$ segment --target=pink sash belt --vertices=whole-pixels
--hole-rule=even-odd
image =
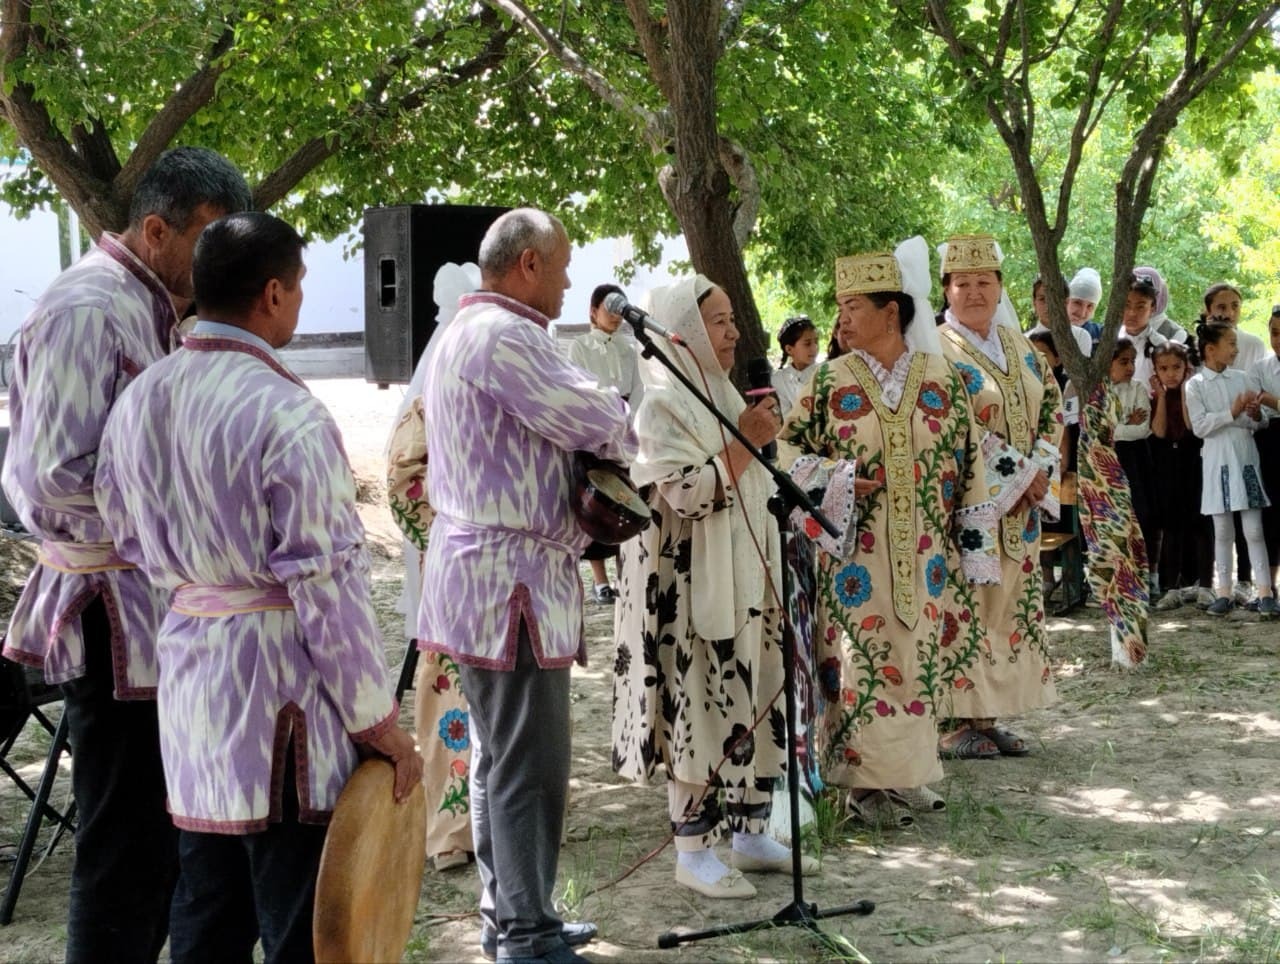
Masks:
[[[183,584],[176,589],[171,602],[171,611],[183,615],[206,618],[212,618],[256,612],[292,610],[293,604],[285,586],[278,584],[262,587]]]
[[[131,570],[137,568],[119,556],[113,543],[79,543],[42,540],[38,552],[38,562],[56,571],[72,574],[87,574],[108,571]]]

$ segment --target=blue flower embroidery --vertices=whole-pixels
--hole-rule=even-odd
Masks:
[[[1024,543],[1033,543],[1039,536],[1040,530],[1039,509],[1032,509],[1028,514],[1027,521],[1022,536]]]
[[[438,727],[439,736],[448,749],[457,752],[467,749],[469,745],[469,724],[467,712],[455,708],[447,711],[440,719]]]
[[[955,479],[949,475],[943,477],[942,482],[942,495],[944,500],[949,503],[954,499],[955,493]]]
[[[853,608],[859,606],[868,600],[871,594],[871,585],[868,570],[864,567],[855,563],[849,563],[835,575],[835,591],[842,605]]]
[[[945,563],[942,554],[937,554],[926,562],[925,571],[926,587],[929,594],[933,599],[941,595],[945,586],[946,576]]]
[[[1032,375],[1039,376],[1039,371],[1036,362],[1034,351],[1029,351],[1026,355],[1024,359],[1027,366]]]
[[[956,369],[960,372],[964,381],[967,392],[971,395],[976,395],[982,388],[984,384],[984,380],[981,372],[975,367],[966,363],[958,362],[955,365]]]

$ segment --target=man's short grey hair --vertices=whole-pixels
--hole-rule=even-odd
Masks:
[[[142,176],[131,201],[129,216],[129,226],[137,228],[148,215],[158,215],[179,232],[187,230],[195,212],[201,205],[208,204],[222,215],[250,210],[253,205],[250,190],[242,174],[223,156],[209,149],[196,147],[179,147],[164,152]]]
[[[561,240],[568,237],[562,223],[554,216],[534,208],[518,208],[501,215],[490,227],[482,240],[479,252],[479,267],[485,276],[502,276],[515,266],[522,252],[532,248],[545,257],[552,254]]]

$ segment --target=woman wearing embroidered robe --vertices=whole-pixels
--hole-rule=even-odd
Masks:
[[[712,898],[751,897],[756,890],[738,871],[791,872],[790,852],[766,835],[773,782],[785,772],[785,722],[780,641],[780,554],[776,527],[765,506],[773,485],[767,473],[657,361],[644,363],[645,393],[634,422],[641,447],[631,477],[647,491],[654,524],[621,548],[620,597],[615,616],[617,650],[614,670],[613,767],[620,775],[642,782],[664,774],[677,855],[676,881]],[[727,294],[699,275],[651,293],[653,315],[683,339],[688,349],[664,348],[679,367],[758,447],[775,438],[781,422],[776,399],[770,396],[748,407],[729,379],[738,335]],[[711,849],[724,822],[734,831],[730,870]],[[804,871],[816,871],[817,861],[805,856]]]
[[[841,328],[851,346],[849,353],[820,367],[782,430],[779,456],[804,488],[812,487],[814,462],[832,467],[824,505],[838,510],[831,497],[843,466],[854,465],[857,519],[844,546],[819,538],[817,616],[818,678],[827,699],[819,755],[824,780],[850,789],[850,812],[870,823],[905,826],[913,822],[907,806],[935,809],[942,801],[926,785],[942,777],[936,723],[944,679],[957,674],[957,655],[976,645],[982,630],[972,616],[972,582],[994,582],[1000,575],[994,544],[994,510],[987,501],[981,458],[971,427],[969,400],[958,374],[942,356],[928,297],[930,282],[927,246],[918,236],[902,244],[897,252],[841,258],[835,265]]]
[[[1029,748],[1020,736],[997,724],[997,720],[1050,704],[1056,697],[1044,634],[1043,584],[1039,566],[1040,517],[1056,518],[1059,444],[1063,429],[1060,390],[1048,364],[1022,335],[1003,291],[1000,270],[1002,256],[994,237],[982,235],[954,237],[943,247],[942,270],[948,305],[940,331],[944,353],[962,376],[980,432],[990,496],[1000,517],[1001,580],[977,590],[975,614],[986,635],[948,679],[947,712],[959,725],[940,742],[944,758],[966,758],[1028,754]]]

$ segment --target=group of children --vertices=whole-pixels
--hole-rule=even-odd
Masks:
[[[1120,404],[1111,442],[1129,486],[1130,501],[1147,550],[1149,592],[1156,609],[1165,610],[1193,603],[1221,616],[1244,604],[1268,617],[1277,613],[1274,564],[1280,561],[1280,415],[1276,403],[1280,390],[1280,310],[1270,317],[1270,354],[1258,337],[1237,330],[1242,294],[1230,284],[1216,284],[1204,294],[1204,311],[1196,328],[1194,345],[1151,331],[1152,319],[1162,308],[1163,279],[1151,269],[1137,269],[1128,284],[1123,329],[1114,346],[1109,372],[1110,389]],[[1056,362],[1052,336],[1046,331],[1033,331],[1028,337]],[[1233,569],[1233,550],[1239,564]]]

